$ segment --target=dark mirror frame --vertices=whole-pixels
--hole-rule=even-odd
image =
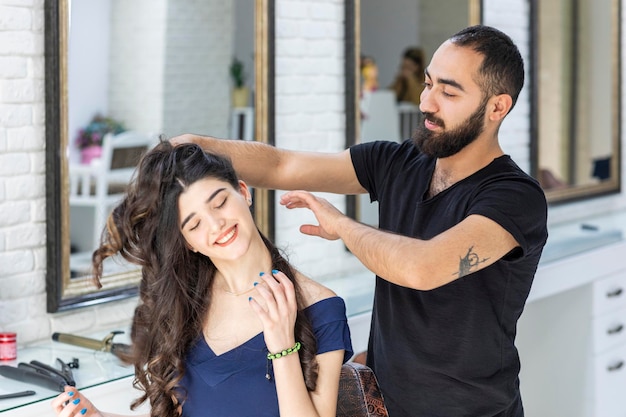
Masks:
[[[133,297],[138,294],[137,286],[140,276],[138,271],[123,277],[103,277],[104,290],[96,290],[89,280],[70,280],[69,263],[69,233],[68,166],[65,152],[68,141],[67,126],[67,39],[67,0],[44,0],[45,41],[45,110],[46,148],[45,153],[46,195],[47,269],[46,274],[47,312],[52,313]],[[255,0],[255,140],[273,145],[274,131],[274,36],[275,0]],[[260,230],[270,239],[274,240],[274,194],[271,190],[255,190],[254,215]]]
[[[610,170],[610,179],[597,184],[583,185],[569,185],[561,189],[545,190],[547,200],[552,206],[564,204],[612,194],[620,193],[622,188],[621,181],[621,66],[621,1],[612,0],[611,9],[612,40],[613,39],[611,64],[614,76],[612,81],[613,85],[612,110],[612,152],[613,158]],[[531,146],[530,150],[531,174],[534,178],[538,178],[539,172],[539,129],[541,106],[539,99],[539,82],[540,64],[538,43],[540,35],[538,26],[539,0],[530,0],[530,44],[531,64],[529,70],[531,87],[530,94],[531,105],[530,124]],[[576,158],[571,152],[567,158],[572,161]]]

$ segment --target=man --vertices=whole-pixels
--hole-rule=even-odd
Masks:
[[[366,192],[379,203],[379,230],[347,218],[326,201],[304,191],[290,191],[281,197],[281,203],[290,208],[306,207],[314,212],[319,225],[302,225],[301,232],[329,239],[342,239],[351,252],[377,276],[367,363],[376,373],[391,417],[523,416],[518,377],[520,364],[514,344],[517,320],[522,313],[547,235],[547,204],[539,184],[520,169],[502,150],[497,139],[500,124],[514,105],[523,84],[523,62],[518,50],[509,37],[492,27],[474,26],[461,31],[439,46],[425,72],[425,88],[421,96],[420,108],[425,120],[412,139],[402,143],[380,142],[361,144],[337,154],[288,151],[257,143],[227,141],[191,135],[175,138],[173,142],[196,141],[213,151],[227,153],[244,179],[259,187],[354,194]]]

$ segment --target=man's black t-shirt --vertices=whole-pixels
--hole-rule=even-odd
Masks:
[[[377,276],[367,362],[376,373],[391,417],[523,416],[519,395],[519,358],[514,343],[517,321],[523,310],[547,235],[547,205],[544,194],[537,182],[525,173],[507,156],[497,158],[484,168],[429,199],[427,195],[436,160],[421,154],[409,140],[400,144],[393,142],[371,142],[351,147],[351,156],[359,181],[368,191],[372,200],[379,202],[379,229],[427,240],[454,226],[470,215],[478,214],[495,221],[514,237],[520,246],[490,266],[429,291],[419,291],[395,285]]]

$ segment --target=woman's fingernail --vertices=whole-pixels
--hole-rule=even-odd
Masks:
[[[253,285],[253,286],[257,286],[258,284],[258,282],[254,282]]]
[[[83,415],[86,414],[87,410],[88,409],[84,408],[79,412]]]
[[[279,271],[275,269],[273,269],[272,272],[272,274],[277,274]]]
[[[72,397],[74,394],[73,390],[72,392],[71,390],[69,393],[68,391],[68,396]]]
[[[76,405],[77,404],[80,402],[80,398],[78,398],[74,400],[73,403],[74,404]]]
[[[259,276],[263,276],[265,273],[264,272],[260,272],[259,275]]]

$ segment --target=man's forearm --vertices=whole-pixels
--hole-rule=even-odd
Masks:
[[[259,142],[221,139],[206,136],[194,135],[182,135],[171,139],[172,143],[177,144],[193,142],[198,144],[208,151],[225,155],[230,158],[239,176],[251,186],[270,189],[289,190],[301,189],[311,191],[319,191],[343,194],[355,194],[365,192],[358,180],[352,164],[349,150],[332,153],[290,150],[283,149]]]
[[[348,218],[344,217],[337,230],[340,237],[348,249],[371,271],[382,278],[395,284],[416,289],[429,289],[427,283],[421,281],[421,275],[419,265],[426,262],[415,263],[415,261],[420,252],[416,250],[417,245],[421,245],[419,240],[383,231]]]

